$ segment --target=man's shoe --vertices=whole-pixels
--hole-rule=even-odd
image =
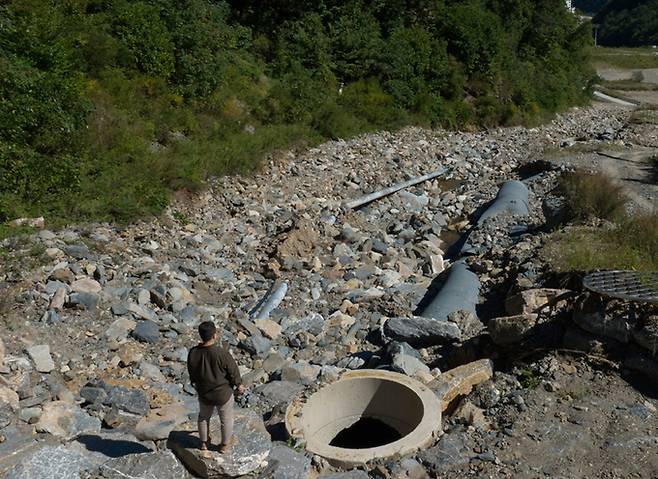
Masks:
[[[232,436],[226,444],[220,444],[219,449],[219,453],[222,454],[229,452],[232,446],[235,444],[236,440],[236,436],[232,434]]]

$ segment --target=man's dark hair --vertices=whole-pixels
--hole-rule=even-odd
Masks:
[[[206,321],[201,323],[198,327],[199,334],[203,342],[209,341],[212,338],[216,331],[216,325],[211,321]]]

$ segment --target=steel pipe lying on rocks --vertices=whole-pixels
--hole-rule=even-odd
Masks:
[[[447,320],[449,315],[454,312],[461,310],[469,311],[475,314],[479,296],[480,282],[476,274],[469,270],[464,262],[460,261],[453,264],[450,269],[450,274],[447,280],[439,292],[425,308],[420,312],[419,316],[437,320]]]
[[[392,194],[403,189],[437,177],[443,174],[447,171],[445,168],[441,168],[433,172],[401,182],[387,188],[380,190],[350,201],[345,202],[344,206],[349,209],[355,209],[366,204],[378,199]]]
[[[255,320],[267,319],[271,313],[283,300],[288,290],[288,285],[286,281],[280,283],[276,289],[274,289],[275,284],[270,288],[264,297],[249,314],[250,319]]]

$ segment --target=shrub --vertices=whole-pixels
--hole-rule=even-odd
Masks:
[[[589,173],[582,170],[563,174],[559,186],[561,193],[565,196],[567,210],[570,217],[576,220],[588,220],[594,218],[612,220],[618,219],[624,213],[627,197],[623,192],[623,188],[610,177],[602,173]]]

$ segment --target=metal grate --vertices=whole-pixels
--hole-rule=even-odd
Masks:
[[[584,287],[599,294],[615,298],[638,302],[654,302],[658,303],[658,272],[641,272],[622,270],[616,270],[612,271],[604,271],[592,273],[586,276],[583,281]]]

